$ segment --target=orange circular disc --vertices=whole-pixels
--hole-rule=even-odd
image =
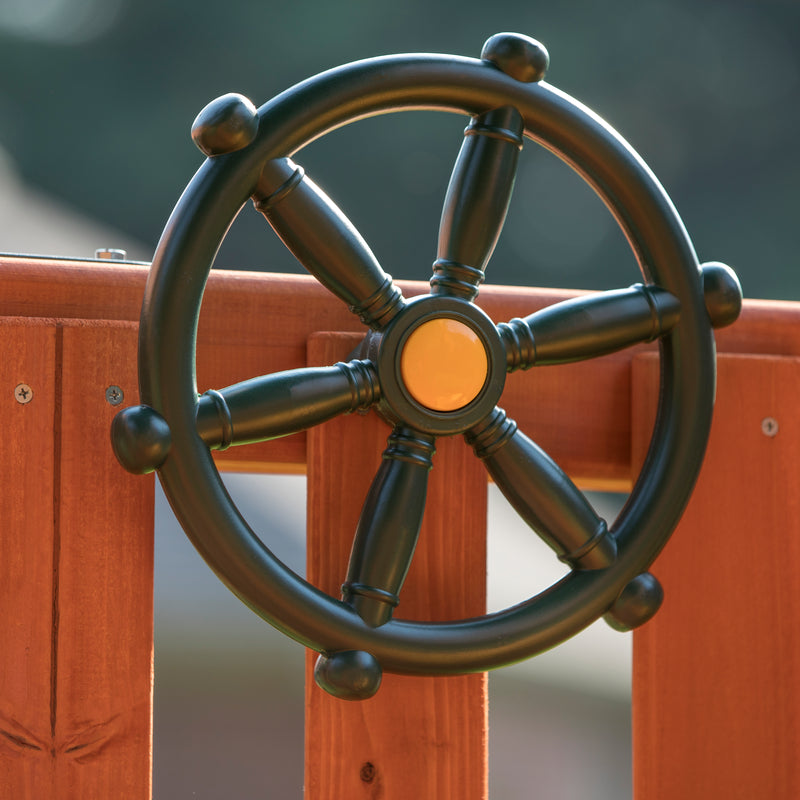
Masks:
[[[453,318],[437,317],[420,325],[410,334],[403,347],[400,363],[402,381],[413,398],[424,407],[441,412],[453,411],[464,407],[477,397],[487,379],[488,361],[485,348],[480,338],[471,327]]]

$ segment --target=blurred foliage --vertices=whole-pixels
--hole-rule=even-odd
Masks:
[[[800,4],[793,0],[669,0],[572,1],[568,3],[384,0],[265,2],[230,0],[222,6],[195,0],[5,0],[0,8],[0,44],[4,68],[0,80],[0,145],[9,152],[25,179],[60,199],[153,245],[175,201],[202,159],[189,138],[190,123],[208,100],[228,91],[241,91],[259,104],[296,82],[340,63],[383,53],[425,51],[478,55],[483,41],[498,30],[518,30],[540,39],[551,52],[548,80],[609,120],[641,154],[665,186],[686,223],[701,260],[725,260],[738,270],[747,296],[800,298],[796,227],[800,162],[797,156]],[[465,122],[453,116],[414,112],[357,123],[312,145],[297,158],[354,221],[386,269],[397,277],[427,278],[434,255],[441,202]],[[625,285],[638,279],[634,261],[608,212],[576,175],[542,149],[530,143],[524,152],[507,226],[488,271],[491,282],[591,288]],[[287,271],[296,265],[249,206],[236,222],[220,253],[218,265]]]

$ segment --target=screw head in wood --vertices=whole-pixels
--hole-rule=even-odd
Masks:
[[[761,427],[763,434],[771,438],[777,435],[779,428],[777,420],[772,417],[765,417],[761,423]]]
[[[110,385],[105,391],[105,397],[108,403],[113,406],[118,406],[124,401],[124,392],[118,385]]]
[[[18,403],[24,405],[30,403],[33,398],[33,390],[27,383],[19,383],[14,390],[14,397]]]

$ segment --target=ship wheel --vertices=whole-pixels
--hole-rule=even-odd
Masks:
[[[133,473],[157,470],[174,512],[197,549],[221,579],[251,608],[286,634],[318,652],[316,682],[335,695],[353,700],[372,696],[383,671],[440,676],[484,670],[532,656],[568,638],[601,616],[621,630],[648,620],[661,604],[661,587],[647,570],[681,517],[697,476],[708,437],[715,387],[714,327],[733,322],[742,298],[736,276],[723,264],[700,266],[681,220],[660,184],[629,145],[596,115],[542,80],[549,60],[544,46],[524,36],[500,33],[486,41],[480,59],[430,54],[389,56],[352,63],[318,75],[279,95],[258,109],[240,95],[226,95],[208,105],[195,120],[192,137],[208,157],[180,199],[163,233],[152,264],[141,316],[139,362],[142,405],[124,410],[116,417],[111,436],[120,462]],[[197,396],[194,345],[201,302],[209,271],[226,230],[249,197],[301,264],[360,318],[368,330],[357,357],[346,363],[271,374]],[[226,492],[210,451],[293,433],[345,413],[374,407],[394,428],[363,508],[340,598],[329,597],[278,561],[249,527]],[[406,301],[350,222],[292,159],[303,146],[333,129],[368,116],[421,108],[466,114],[470,119],[446,194],[430,294]],[[436,438],[462,434],[517,512],[572,570],[561,581],[521,604],[480,617],[446,622],[411,622],[393,616],[423,518],[427,480]],[[505,377],[510,371],[584,359],[658,339],[661,363],[660,400],[647,458],[624,508],[610,528],[566,474],[506,415],[500,404]],[[497,325],[474,302],[507,212],[520,150],[526,138],[542,144],[575,169],[606,203],[624,232],[640,266],[643,281],[631,287],[573,299]]]

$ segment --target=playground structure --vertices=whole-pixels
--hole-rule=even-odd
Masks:
[[[146,796],[149,791],[149,737],[152,630],[152,479],[130,479],[113,461],[107,431],[116,410],[137,404],[134,369],[139,305],[146,286],[143,268],[9,259],[3,265],[4,329],[12,357],[6,361],[15,427],[7,470],[24,465],[22,490],[7,499],[14,537],[4,543],[4,564],[9,564],[8,680],[2,695],[10,710],[3,714],[8,784],[19,788],[15,795]],[[786,630],[791,619],[791,540],[779,548],[750,546],[755,528],[791,525],[789,443],[793,428],[785,392],[793,383],[793,305],[750,304],[736,327],[720,333],[718,403],[706,467],[677,538],[655,568],[670,602],[636,637],[635,730],[636,791],[641,797],[791,796],[795,785],[791,737],[773,723],[776,715],[793,725],[790,636],[775,637],[765,619]],[[344,792],[429,797],[485,797],[486,677],[480,673],[446,678],[387,676],[378,695],[362,704],[343,704],[310,687],[308,692],[306,793],[311,797],[341,797]],[[631,489],[651,439],[659,391],[657,356],[641,346],[591,361],[513,376],[502,398],[508,413],[583,487]],[[345,360],[364,337],[358,321],[311,280],[230,274],[210,277],[197,336],[197,386],[222,387],[252,376]],[[309,481],[309,581],[333,596],[338,594],[359,509],[388,429],[372,415],[367,419],[341,418],[293,437],[217,453],[220,468],[268,470],[306,469]],[[461,441],[442,440],[433,470],[420,546],[403,592],[403,617],[414,619],[457,619],[482,615],[485,538],[485,472]],[[562,292],[482,288],[479,305],[492,320],[511,320],[567,298]],[[746,573],[759,574],[759,559],[765,559],[760,593],[741,592]],[[773,691],[771,703],[754,694],[750,682]],[[421,294],[426,286],[403,285],[405,297]],[[748,631],[744,648],[729,615]]]

